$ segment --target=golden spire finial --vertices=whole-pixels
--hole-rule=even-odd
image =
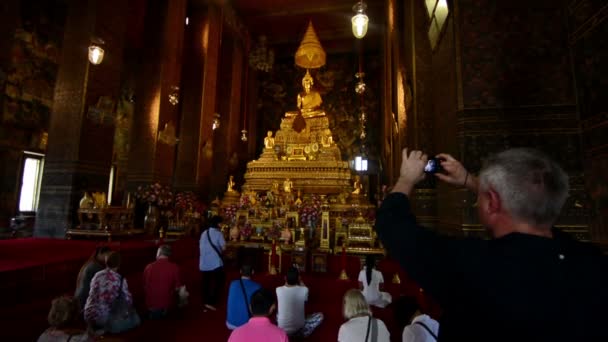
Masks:
[[[318,38],[311,21],[309,21],[308,27],[299,47],[296,52],[295,57],[295,64],[303,68],[310,69],[320,68],[326,64],[326,54],[321,45]]]

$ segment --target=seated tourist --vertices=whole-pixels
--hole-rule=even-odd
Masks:
[[[247,323],[235,329],[230,336],[228,342],[241,342],[239,341],[254,342],[258,341],[267,342],[288,342],[287,334],[281,329],[273,324],[269,318],[276,309],[276,304],[274,296],[272,292],[264,288],[260,288],[253,293],[251,297],[250,309],[252,316]]]
[[[289,336],[298,337],[308,337],[322,322],[324,317],[322,313],[315,313],[305,318],[305,304],[308,298],[308,289],[301,280],[297,268],[291,267],[288,271],[286,277],[286,285],[276,288],[276,292],[278,303],[278,309],[277,320],[278,326],[284,330]]]
[[[145,301],[149,316],[152,319],[164,318],[170,310],[176,306],[175,300],[177,296],[177,292],[182,285],[179,275],[179,267],[174,263],[168,260],[172,252],[170,245],[163,245],[158,248],[156,260],[146,266],[143,275],[143,283],[145,295]]]
[[[127,281],[118,272],[121,260],[119,252],[110,252],[106,259],[106,268],[95,275],[92,280],[90,292],[85,306],[84,313],[85,320],[89,326],[99,334],[103,334],[104,332],[117,333],[131,329],[138,325],[140,321],[139,317],[133,307],[132,296],[128,289]]]
[[[77,284],[75,294],[75,296],[81,309],[85,306],[87,298],[89,294],[91,281],[95,274],[105,268],[105,259],[107,255],[112,250],[107,246],[98,246],[93,254],[81,268],[77,278]]]
[[[227,317],[226,324],[229,329],[233,330],[247,323],[252,316],[250,308],[250,299],[252,294],[262,287],[257,283],[251,280],[253,270],[250,265],[244,264],[240,270],[241,277],[237,280],[232,281],[229,287],[227,306]]]
[[[392,298],[390,294],[386,292],[381,292],[380,289],[384,282],[383,276],[381,272],[375,269],[375,259],[373,255],[368,255],[366,258],[366,265],[364,269],[360,271],[358,279],[360,285],[363,289],[363,294],[368,304],[378,307],[383,308],[392,302]]]
[[[394,305],[395,315],[395,320],[400,328],[405,325],[403,329],[403,342],[432,342],[437,340],[437,336],[439,333],[439,323],[427,315],[423,314],[415,297],[401,297],[395,301]]]
[[[62,342],[66,341],[77,342],[93,341],[92,337],[82,330],[76,327],[76,322],[80,311],[77,300],[78,299],[66,296],[53,299],[50,311],[48,315],[48,320],[50,327],[38,338],[37,342]]]
[[[369,341],[386,342],[390,342],[390,334],[386,326],[382,320],[373,318],[370,308],[361,292],[355,289],[351,289],[345,293],[343,300],[343,312],[344,318],[348,320],[340,326],[338,337],[338,342],[356,342],[360,341],[365,342]]]

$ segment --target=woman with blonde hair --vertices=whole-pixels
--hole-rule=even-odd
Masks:
[[[372,313],[361,291],[355,289],[351,289],[345,293],[343,300],[343,315],[348,321],[342,324],[339,330],[338,339],[339,342],[390,342],[390,334],[384,322],[379,319],[373,318]]]
[[[48,316],[48,322],[50,326],[37,340],[39,342],[62,342],[66,341],[75,342],[83,342],[94,341],[91,337],[81,329],[77,329],[77,318],[79,314],[79,308],[77,300],[75,298],[67,296],[62,296],[53,300]]]

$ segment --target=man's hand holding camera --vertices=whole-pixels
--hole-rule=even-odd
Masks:
[[[463,186],[474,192],[477,192],[478,182],[477,178],[468,172],[460,162],[448,154],[442,153],[430,160],[422,151],[414,150],[409,153],[406,147],[402,152],[402,162],[400,172],[400,176],[392,191],[393,192],[400,192],[409,196],[412,190],[417,183],[424,179],[425,175],[425,171],[433,175],[446,183],[458,186]],[[440,164],[440,169],[436,164]]]

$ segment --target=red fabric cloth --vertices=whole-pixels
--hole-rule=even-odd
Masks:
[[[166,258],[161,258],[147,265],[143,274],[146,305],[147,309],[168,309],[173,305],[175,296],[175,289],[181,286],[178,267],[175,263],[171,262]]]

